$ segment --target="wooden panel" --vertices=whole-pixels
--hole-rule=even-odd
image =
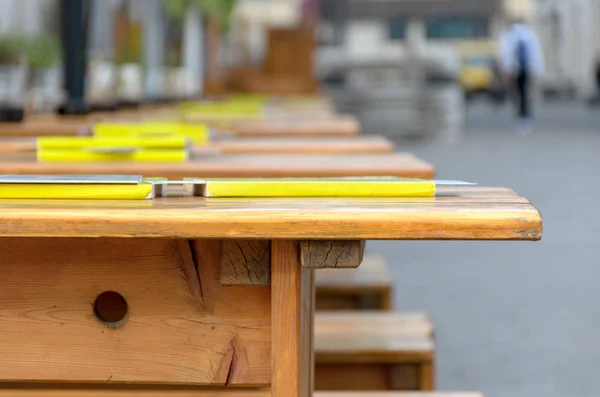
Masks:
[[[180,179],[186,177],[294,177],[389,176],[411,177],[429,179],[434,178],[434,166],[410,154],[398,153],[393,154],[320,155],[285,154],[227,155],[214,156],[183,163],[140,163],[124,162],[102,163],[39,163],[32,161],[11,162],[14,158],[4,156],[0,158],[0,173],[16,174],[135,174]]]
[[[339,268],[355,268],[359,266],[363,257],[365,242],[360,240],[342,240],[338,241],[308,240],[308,241],[299,241],[300,249],[301,266],[314,269]]]
[[[0,200],[0,236],[111,237],[121,237],[252,238],[329,239],[472,239],[495,240],[537,240],[541,238],[541,216],[531,204],[513,203],[499,203],[492,199],[484,198],[473,199],[468,196],[461,197],[422,199],[245,199],[164,198],[150,201],[64,200]]]
[[[312,330],[314,283],[313,270],[302,268],[299,262],[299,252],[296,242],[287,240],[272,240],[272,298],[271,302],[272,318],[272,380],[271,384],[273,397],[286,397],[290,396],[307,397],[312,395]]]
[[[270,288],[221,287],[219,282],[220,240],[195,241],[190,244],[183,240],[119,239],[22,239],[0,238],[0,251],[4,254],[0,266],[0,369],[0,381],[13,381],[91,382],[108,384],[136,382],[208,385],[268,385],[270,381]],[[119,329],[109,328],[95,317],[93,307],[94,299],[104,291],[116,291],[123,296],[129,307],[127,316]]]
[[[350,391],[367,390],[378,391],[391,390],[392,382],[396,389],[394,390],[419,390],[419,375],[417,366],[408,364],[403,366],[402,376],[397,376],[392,381],[391,365],[383,364],[327,364],[317,363],[315,375],[316,382],[314,387],[319,391]]]
[[[270,248],[270,241],[266,240],[224,240],[222,246],[223,254],[221,258],[221,269],[220,280],[222,285],[269,285],[270,261],[271,257]]]

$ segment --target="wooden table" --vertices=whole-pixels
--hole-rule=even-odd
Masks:
[[[227,155],[215,156],[184,163],[41,163],[30,161],[14,161],[14,156],[0,156],[0,174],[135,174],[179,179],[185,177],[319,177],[354,176],[397,176],[430,179],[434,178],[434,166],[408,153],[393,154],[319,155],[297,155],[293,154],[279,155],[270,154],[250,155]]]
[[[235,121],[223,119],[204,120],[199,119],[194,122],[205,122],[218,128],[226,130],[240,137],[352,137],[360,134],[360,126],[357,120],[351,116],[333,116],[324,118],[282,117],[258,119],[239,120]],[[132,113],[116,114],[106,113],[80,117],[75,116],[61,117],[50,115],[36,115],[30,116],[22,123],[0,123],[0,138],[16,138],[46,136],[76,136],[89,129],[94,122],[103,121],[128,120],[139,120],[144,118],[142,113]],[[160,115],[160,111],[156,115]]]
[[[312,321],[314,313],[314,269],[359,266],[364,239],[420,240],[538,240],[541,236],[540,213],[526,200],[507,190],[454,190],[454,196],[431,199],[406,198],[364,199],[239,199],[168,198],[151,201],[0,200],[0,247],[2,251],[0,290],[0,381],[50,383],[54,389],[67,385],[93,383],[98,387],[143,385],[160,387],[154,396],[170,395],[169,387],[231,386],[270,387],[273,397],[311,396],[312,380]],[[214,396],[212,390],[198,395]]]
[[[388,139],[382,136],[371,135],[348,138],[246,138],[217,140],[201,145],[197,145],[195,149],[214,149],[224,154],[253,154],[266,153],[275,154],[279,153],[302,154],[344,154],[367,153],[390,153],[394,151],[394,144]],[[26,159],[35,159],[36,143],[35,138],[18,139],[0,139],[0,155],[21,155]],[[30,157],[24,157],[28,153]]]

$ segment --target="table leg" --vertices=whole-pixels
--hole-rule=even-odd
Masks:
[[[283,240],[273,240],[271,247],[271,284],[272,292],[271,299],[272,321],[272,379],[271,383],[273,397],[310,397],[313,393],[314,361],[313,344],[314,290],[314,277],[313,270],[301,267],[298,242]]]

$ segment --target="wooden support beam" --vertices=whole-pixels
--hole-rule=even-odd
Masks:
[[[272,332],[272,376],[271,385],[273,397],[312,397],[314,369],[313,351],[314,283],[314,275],[311,269],[304,268],[300,265],[298,244],[294,241],[286,240],[272,240],[272,277],[271,300]]]
[[[355,268],[359,266],[362,261],[365,245],[365,241],[360,240],[316,241],[300,241],[300,256],[302,267],[317,269],[328,268]]]
[[[271,256],[270,249],[270,241],[266,240],[224,240],[222,246],[220,283],[224,285],[269,285],[269,277]]]

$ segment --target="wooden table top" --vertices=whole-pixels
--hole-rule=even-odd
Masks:
[[[370,135],[350,138],[341,137],[335,138],[246,138],[219,140],[195,146],[200,149],[215,149],[224,154],[282,153],[309,154],[344,154],[367,153],[390,153],[394,151],[394,144],[384,136]],[[36,138],[14,139],[0,140],[0,155],[22,155],[36,153]]]
[[[171,197],[152,200],[128,201],[66,200],[0,200],[0,236],[83,237],[150,237],[173,238],[266,238],[309,239],[405,239],[409,240],[432,239],[517,240],[537,240],[541,238],[542,226],[540,214],[527,200],[506,189],[496,188],[472,188],[459,190],[445,190],[446,197],[428,198],[397,198],[265,199],[210,199],[198,197]]]
[[[405,153],[389,154],[319,155],[282,154],[228,155],[209,156],[184,163],[134,163],[130,162],[98,163],[40,163],[33,161],[17,161],[9,156],[0,157],[0,174],[131,174],[179,179],[185,177],[324,177],[347,176],[394,176],[433,179],[435,171],[432,165],[411,154]]]
[[[311,136],[315,137],[320,136],[341,137],[343,136],[350,137],[359,135],[361,131],[359,122],[354,116],[338,116],[327,118],[318,119],[306,118],[289,118],[257,120],[234,121],[226,123],[223,127],[241,137],[287,136]]]
[[[224,129],[241,137],[351,137],[360,134],[360,125],[356,118],[349,116],[335,116],[316,118],[292,117],[278,117],[257,119],[239,120],[235,121],[223,119],[208,121],[208,124]],[[0,123],[0,137],[6,138],[48,136],[78,136],[95,122],[106,120],[110,121],[125,120],[138,120],[143,118],[144,113],[124,113],[116,115],[107,113],[84,116],[75,116],[61,117],[53,115],[36,115],[30,116],[22,123]],[[155,116],[160,116],[160,112],[156,112]],[[204,120],[195,120],[199,122]]]

